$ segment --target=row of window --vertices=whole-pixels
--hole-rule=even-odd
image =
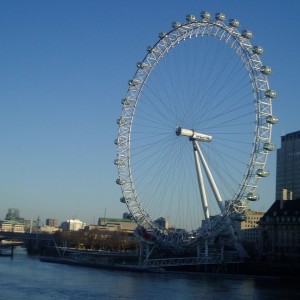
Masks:
[[[297,134],[286,135],[288,136],[283,136],[281,140],[282,142],[292,140],[300,139],[300,133],[295,133]]]
[[[275,222],[273,221],[280,222],[300,222],[300,216],[296,217],[297,216],[278,216],[274,217],[266,216],[266,222]]]

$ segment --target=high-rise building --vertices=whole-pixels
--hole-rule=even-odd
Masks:
[[[57,219],[46,219],[46,225],[52,227],[58,227],[59,226],[58,221]]]
[[[281,137],[281,148],[277,150],[277,161],[276,184],[276,200],[282,200],[284,193],[289,193],[289,198],[300,198],[300,130],[292,133],[287,134]]]
[[[18,220],[20,218],[19,211],[18,209],[13,208],[9,208],[5,219],[8,220]]]

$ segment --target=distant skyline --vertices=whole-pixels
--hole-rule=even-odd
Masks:
[[[120,186],[116,185],[117,171],[113,162],[116,156],[114,140],[117,136],[117,120],[121,111],[121,100],[126,94],[128,80],[132,77],[136,69],[136,63],[144,57],[147,46],[155,44],[159,32],[169,30],[173,21],[184,22],[186,14],[192,14],[199,17],[201,11],[224,12],[228,18],[235,18],[240,21],[242,29],[250,29],[254,35],[253,42],[264,47],[263,62],[272,67],[273,73],[269,78],[270,86],[279,93],[273,104],[273,114],[279,117],[279,124],[273,127],[273,142],[280,148],[280,136],[300,129],[300,122],[297,115],[300,110],[298,75],[300,65],[299,54],[300,38],[297,33],[300,2],[294,1],[267,0],[263,1],[214,0],[208,1],[186,0],[145,1],[141,0],[106,0],[96,1],[64,0],[38,1],[4,0],[0,2],[1,37],[0,64],[0,219],[4,219],[9,208],[17,208],[25,219],[41,219],[54,218],[62,221],[76,217],[89,225],[102,216],[121,218],[127,208],[118,200],[121,196]],[[259,192],[262,199],[250,207],[257,210],[267,210],[275,199],[276,151],[270,154],[267,166],[271,175],[260,183]]]

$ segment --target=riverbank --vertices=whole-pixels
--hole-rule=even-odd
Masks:
[[[144,266],[139,263],[139,258],[136,253],[94,252],[68,249],[56,256],[41,256],[40,259],[43,262],[72,265],[94,268],[111,269],[123,271],[144,272],[171,272],[198,273],[245,276],[264,277],[276,278],[281,280],[290,281],[300,281],[300,265],[296,264],[284,264],[252,261],[240,263],[227,263],[200,265],[166,266],[157,266],[153,267],[149,266]]]

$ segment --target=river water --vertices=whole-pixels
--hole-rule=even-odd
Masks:
[[[70,299],[78,300],[101,299],[140,299],[145,300],[162,299],[166,300],[199,299],[221,300],[226,299],[234,300],[262,299],[300,299],[300,290],[294,283],[283,283],[277,279],[245,277],[240,276],[200,274],[166,273],[140,273],[124,271],[108,270],[57,264],[42,262],[36,257],[28,257],[24,249],[16,249],[13,259],[9,257],[0,257],[0,299],[7,300],[29,299],[48,300],[53,299],[57,300]]]

